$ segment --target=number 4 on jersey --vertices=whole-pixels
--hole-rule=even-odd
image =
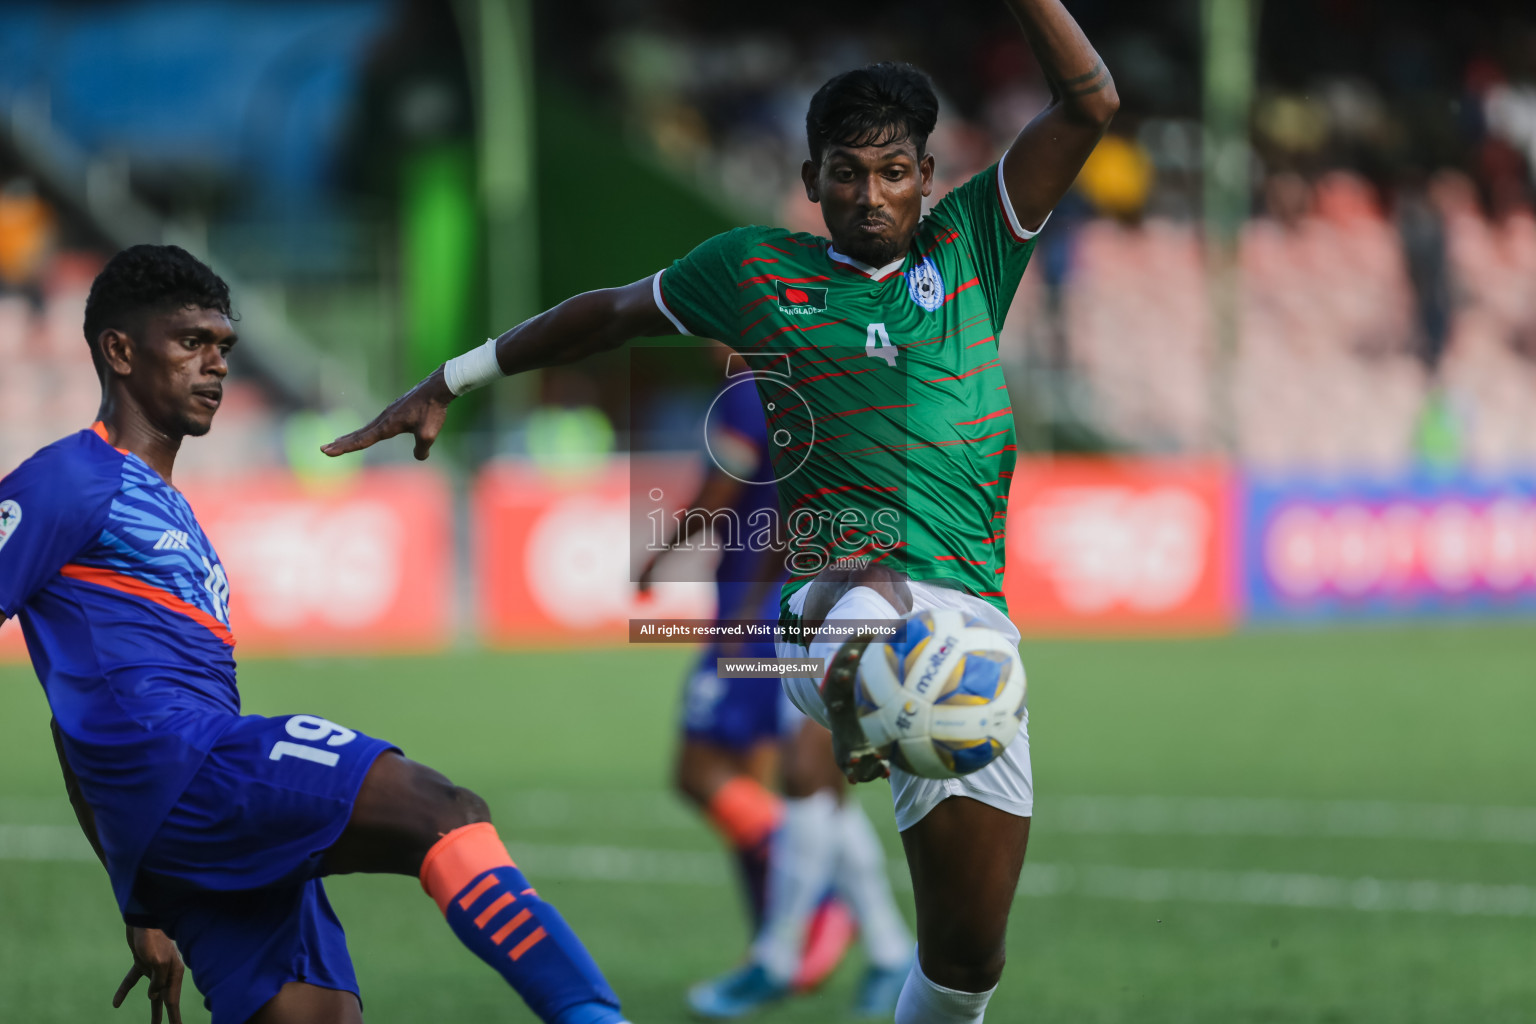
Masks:
[[[892,342],[887,332],[885,323],[870,323],[867,330],[866,353],[869,358],[883,359],[889,367],[894,368],[897,360],[898,350]]]

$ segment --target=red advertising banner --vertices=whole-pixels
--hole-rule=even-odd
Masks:
[[[285,473],[259,474],[223,482],[193,482],[183,488],[203,527],[217,549],[231,583],[230,616],[238,653],[362,651],[384,653],[441,649],[451,640],[452,501],[446,481],[431,468],[407,466],[371,469],[354,478],[316,489]]]
[[[704,618],[713,614],[713,587],[698,582],[662,582],[642,596],[633,582],[632,552],[645,546],[646,519],[631,516],[629,461],[615,460],[589,475],[554,476],[522,463],[495,464],[482,473],[474,488],[472,547],[482,636],[492,643],[504,645],[558,645],[579,642],[625,642],[631,618]],[[690,500],[699,473],[698,460],[685,457],[662,460],[666,465],[645,472],[648,485],[663,477],[677,482],[666,487],[669,504],[680,505]]]
[[[1236,623],[1232,475],[1222,465],[1202,462],[1060,460],[1019,463],[1012,486],[1005,588],[1013,619],[1026,632],[1099,631],[1114,632],[1223,630]],[[473,546],[482,629],[487,639],[500,644],[548,644],[625,641],[629,618],[700,618],[710,614],[713,597],[705,584],[659,584],[649,599],[639,596],[632,582],[631,549],[644,544],[645,517],[631,515],[627,464],[618,460],[594,475],[560,480],[521,464],[502,464],[483,473],[475,488]],[[686,502],[697,468],[687,457],[676,460],[677,494]],[[643,476],[649,484],[658,474],[649,466]]]
[[[1010,493],[1005,585],[1012,620],[1026,633],[1070,631],[1209,631],[1230,628],[1237,620],[1234,556],[1234,483],[1230,471],[1214,462],[1140,460],[1061,459],[1018,462]]]
[[[230,617],[239,655],[255,653],[400,652],[440,650],[451,640],[452,506],[449,488],[440,474],[423,466],[370,469],[357,477],[315,488],[282,471],[215,481],[191,481],[180,484],[221,559],[231,584]],[[0,630],[0,661],[26,660],[26,650],[19,625],[7,622]]]

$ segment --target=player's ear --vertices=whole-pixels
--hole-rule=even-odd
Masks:
[[[922,183],[922,195],[926,197],[931,194],[933,186],[933,179],[935,168],[935,162],[932,154],[925,154],[919,162],[919,166]]]
[[[819,203],[819,193],[817,185],[817,180],[819,172],[819,164],[809,159],[802,163],[801,175],[807,198],[811,203]]]
[[[119,376],[127,376],[131,374],[134,351],[134,342],[128,334],[115,328],[110,328],[101,332],[98,339],[98,346],[101,352],[103,361],[110,373]]]

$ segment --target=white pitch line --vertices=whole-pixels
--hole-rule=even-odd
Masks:
[[[1536,887],[1422,880],[1395,880],[1249,871],[1143,869],[1108,865],[1062,865],[1038,864],[1025,866],[1019,892],[1039,896],[1075,895],[1092,898],[1154,903],[1189,902],[1374,912],[1400,912],[1503,917],[1536,917]]]
[[[1132,835],[1322,839],[1364,839],[1536,845],[1536,807],[1463,805],[1377,801],[1339,801],[1260,798],[1045,796],[1038,797],[1033,832],[1078,835]],[[499,821],[516,830],[597,824],[614,833],[697,831],[699,819],[675,797],[659,791],[526,790],[491,800]],[[49,822],[73,826],[69,806],[62,796],[55,799],[0,797],[0,822]]]
[[[1493,917],[1536,917],[1536,887],[1423,880],[1394,880],[1251,871],[1138,868],[1110,865],[1029,864],[1024,869],[1019,888],[1021,895],[1037,897],[1070,896],[1147,903],[1199,903],[1376,912],[1401,912]],[[720,886],[730,882],[724,855],[718,852],[515,842],[510,847],[519,863],[535,878],[571,881]],[[94,853],[75,827],[49,825],[0,825],[0,860],[95,862]],[[897,864],[893,873],[904,877]]]
[[[1078,834],[1113,834],[1396,839],[1536,845],[1536,808],[1520,807],[1430,804],[1380,801],[1319,801],[1249,798],[1104,797],[1080,796],[1039,800],[1034,827]]]
[[[1536,917],[1536,887],[1422,880],[1391,880],[1267,872],[1194,869],[1174,870],[1117,866],[1030,863],[1023,868],[1019,893],[1035,897],[1070,896],[1139,902],[1189,902],[1382,912],[1436,913],[1469,916]],[[716,853],[514,843],[512,848],[519,862],[536,876],[567,880],[719,885],[728,881],[724,856]]]
[[[1536,845],[1536,808],[1373,801],[1344,801],[1247,798],[1068,796],[1046,796],[1037,799],[1033,831],[1071,834],[1369,839]],[[698,821],[678,800],[664,793],[640,793],[539,790],[517,793],[494,804],[509,811],[506,820],[528,827],[582,825],[596,820],[615,830],[692,830]]]

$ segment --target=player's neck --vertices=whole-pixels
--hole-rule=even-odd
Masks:
[[[884,277],[903,263],[915,239],[915,235],[900,247],[883,246],[875,248],[852,241],[846,245],[835,238],[830,239],[833,258],[846,262],[865,272]]]
[[[174,462],[183,437],[168,433],[154,426],[136,405],[126,402],[115,402],[109,397],[104,401],[97,418],[105,427],[108,442],[119,449],[136,455],[161,476],[169,485],[172,481]]]

